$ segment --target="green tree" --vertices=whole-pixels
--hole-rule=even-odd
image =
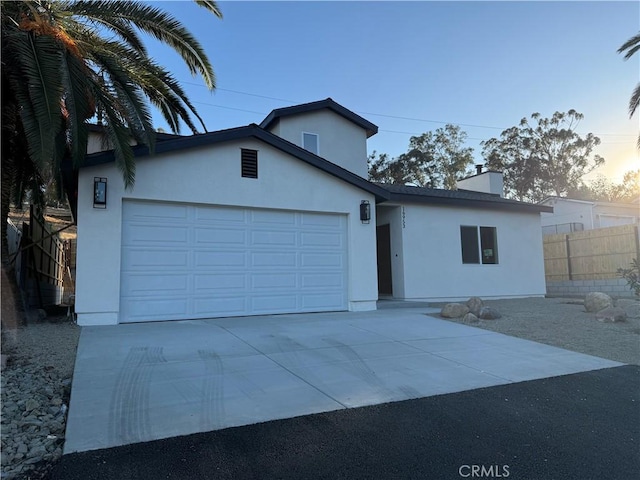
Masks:
[[[567,196],[574,199],[591,201],[626,202],[633,202],[640,198],[640,169],[627,171],[624,175],[621,183],[615,183],[608,178],[602,175],[598,175],[595,179],[582,183],[575,189],[569,191]]]
[[[372,181],[397,184],[409,184],[422,187],[455,189],[457,181],[469,173],[467,169],[473,162],[473,149],[464,145],[467,135],[459,126],[448,124],[445,127],[416,136],[411,137],[409,147],[407,152],[394,159],[389,159],[387,155],[381,155],[376,158],[375,151],[369,160],[369,176]]]
[[[590,133],[583,137],[575,131],[583,115],[572,109],[567,112],[555,112],[551,118],[544,118],[538,113],[531,114],[532,126],[527,118],[523,118],[518,126],[512,127],[503,131],[499,138],[493,138],[482,142],[483,152],[487,168],[504,172],[505,195],[518,200],[537,202],[550,195],[565,196],[571,190],[575,190],[580,186],[582,177],[604,163],[604,159],[592,152],[600,142],[599,138]]]
[[[11,197],[18,198],[28,187],[39,193],[44,176],[51,175],[60,186],[62,161],[69,157],[75,169],[80,166],[86,154],[89,119],[97,120],[103,125],[118,166],[128,187],[134,185],[135,165],[130,140],[147,145],[153,152],[155,137],[148,101],[159,109],[173,132],[179,133],[181,121],[194,133],[204,124],[180,85],[168,70],[149,57],[141,37],[143,33],[158,40],[177,52],[193,74],[201,76],[209,90],[215,89],[215,78],[211,64],[202,46],[179,21],[163,10],[140,1],[88,0],[25,0],[1,3],[2,109],[2,233],[3,259],[6,258],[6,221]],[[198,0],[197,4],[220,18],[222,14],[213,0]]]
[[[624,56],[624,60],[627,60],[640,50],[640,32],[628,40],[619,48],[617,52],[620,53],[626,52]],[[629,116],[632,117],[637,109],[640,105],[640,82],[639,82],[632,93],[629,103]],[[637,146],[640,150],[640,134],[637,141]]]

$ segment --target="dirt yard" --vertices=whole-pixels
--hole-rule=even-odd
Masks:
[[[482,320],[473,326],[562,348],[630,364],[640,365],[640,319],[636,314],[623,322],[611,323],[603,323],[595,319],[595,314],[586,312],[581,298],[525,298],[521,299],[491,300],[485,301],[485,305],[496,309],[502,314],[502,318],[494,320]],[[462,319],[445,319],[456,322],[462,323]]]

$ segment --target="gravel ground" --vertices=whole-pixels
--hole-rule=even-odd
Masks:
[[[527,298],[521,299],[487,300],[484,304],[497,310],[503,317],[495,320],[481,320],[473,326],[570,350],[630,364],[640,365],[640,319],[637,314],[623,322],[605,323],[596,320],[595,314],[586,312],[584,308],[582,299],[572,298]],[[447,318],[446,320],[463,323],[461,318],[453,319]],[[432,304],[440,307],[444,304]]]
[[[44,475],[52,463],[62,455],[66,422],[66,415],[80,330],[78,326],[61,318],[50,318],[47,322],[31,323],[14,329],[3,329],[2,353],[7,365],[2,368],[1,380],[2,416],[1,424],[2,430],[1,479],[38,479]]]
[[[51,466],[61,455],[68,402],[80,327],[61,318],[53,318],[43,322],[31,322],[25,326],[3,331],[3,354],[9,354],[7,365],[2,371],[2,479],[42,479]],[[496,320],[482,320],[473,326],[625,363],[640,365],[640,318],[635,316],[618,323],[601,323],[595,319],[595,314],[585,312],[581,299],[528,298],[526,299],[490,300],[484,304],[497,310],[504,316]],[[445,319],[451,321],[462,323],[462,319]]]

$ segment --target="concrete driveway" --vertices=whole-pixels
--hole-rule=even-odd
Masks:
[[[438,311],[420,307],[384,309],[372,312],[349,312],[268,316],[121,325],[83,328],[78,348],[66,434],[65,453],[98,449],[315,413],[436,395],[618,366],[619,363],[438,319],[424,314]]]

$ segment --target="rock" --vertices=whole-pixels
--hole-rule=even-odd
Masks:
[[[28,450],[28,449],[26,445],[27,444],[21,443],[17,445],[17,453],[24,454],[26,454]]]
[[[615,304],[615,306],[624,310],[626,314],[627,318],[640,318],[640,301],[631,299],[618,299]]]
[[[606,323],[622,322],[626,320],[626,315],[625,310],[617,307],[608,307],[596,313],[596,319],[601,322]]]
[[[56,397],[51,400],[51,405],[56,406],[61,406],[62,404],[63,403],[61,398],[57,397]]]
[[[478,297],[472,297],[467,300],[466,305],[469,309],[469,310],[473,315],[477,317],[479,314],[481,309],[484,305],[482,299]]]
[[[479,320],[477,316],[473,313],[470,312],[465,315],[462,319],[463,322],[469,324],[474,324],[479,322]]]
[[[39,309],[37,310],[38,318],[41,320],[43,320],[47,318],[47,312],[43,309]]]
[[[0,355],[1,363],[1,368],[4,369],[7,365],[7,364],[9,357],[7,354],[2,354]]]
[[[39,407],[39,403],[34,399],[32,398],[28,398],[25,403],[25,412],[30,412],[35,409]]]
[[[39,457],[40,457],[44,456],[47,452],[46,448],[42,445],[36,445],[35,447],[30,450],[27,456],[30,458]]]
[[[599,292],[591,292],[586,295],[584,302],[585,310],[588,312],[597,312],[606,308],[613,306],[613,302],[611,297],[605,293]]]
[[[465,305],[458,303],[447,303],[442,309],[440,315],[446,318],[457,318],[462,317],[469,312],[469,308]]]
[[[502,315],[496,310],[490,307],[482,307],[479,313],[479,318],[485,320],[489,320],[498,319],[502,317]]]

